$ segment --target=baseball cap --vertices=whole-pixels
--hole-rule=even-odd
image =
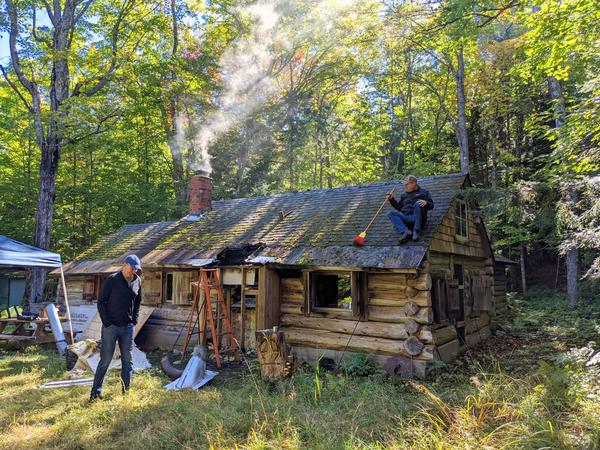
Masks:
[[[142,270],[140,258],[136,255],[132,254],[133,255],[128,255],[125,259],[125,263],[129,264],[132,267],[137,270]]]

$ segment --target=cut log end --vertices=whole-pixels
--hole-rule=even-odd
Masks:
[[[418,313],[419,309],[419,305],[418,305],[414,302],[411,301],[406,303],[403,307],[404,311],[405,312],[407,316],[412,316]]]
[[[404,322],[404,324],[406,331],[409,335],[413,335],[419,332],[420,326],[416,321],[412,319],[408,319],[408,320]]]
[[[405,340],[403,344],[404,348],[409,355],[416,356],[420,354],[423,350],[425,346],[423,342],[421,342],[418,338],[414,336],[410,336],[407,340]]]

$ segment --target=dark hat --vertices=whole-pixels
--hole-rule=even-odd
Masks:
[[[125,263],[129,264],[131,267],[137,270],[142,270],[140,258],[136,255],[132,254],[133,255],[128,255],[125,259]]]

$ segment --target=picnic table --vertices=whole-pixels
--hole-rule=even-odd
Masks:
[[[54,336],[49,326],[49,319],[46,317],[38,317],[33,319],[21,318],[4,318],[0,319],[0,341],[30,341],[38,344],[55,342]],[[4,332],[8,325],[13,325],[14,329],[9,332]],[[67,321],[67,317],[60,317],[60,321]],[[36,325],[33,327],[26,325]]]

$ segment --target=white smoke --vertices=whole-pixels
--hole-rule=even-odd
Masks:
[[[198,126],[198,131],[194,134],[192,146],[194,150],[190,156],[190,167],[194,170],[201,170],[210,174],[212,170],[208,148],[217,137],[235,125],[247,119],[271,98],[286,86],[273,75],[273,67],[277,59],[276,51],[292,50],[297,43],[304,42],[316,33],[331,32],[336,19],[345,14],[353,14],[353,6],[361,0],[344,0],[340,1],[324,0],[311,2],[308,14],[301,15],[291,13],[298,4],[292,0],[260,0],[239,10],[240,14],[249,18],[252,25],[249,33],[237,40],[224,53],[218,62],[223,80],[223,85],[218,101],[218,109],[208,115]],[[180,123],[176,128],[176,133],[183,135],[183,128]],[[179,116],[175,121],[182,121]]]

